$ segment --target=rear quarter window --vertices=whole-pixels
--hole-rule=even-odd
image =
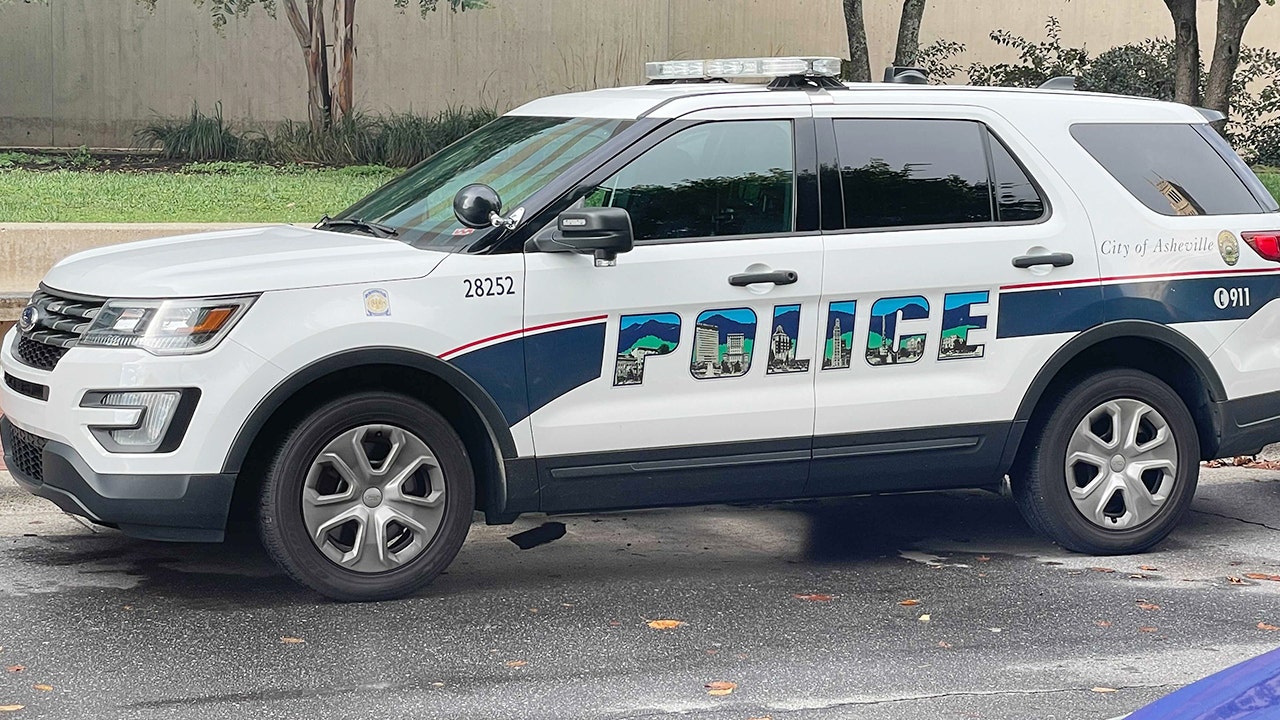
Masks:
[[[1071,135],[1096,161],[1137,199],[1154,212],[1169,216],[1249,214],[1263,212],[1265,208],[1223,155],[1211,145],[1194,125],[1145,123],[1131,124],[1101,124],[1076,124],[1071,127]]]

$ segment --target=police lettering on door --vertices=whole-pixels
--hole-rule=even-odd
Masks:
[[[685,334],[681,315],[670,311],[625,315],[620,318],[613,382],[614,386],[642,385],[647,363],[657,362],[681,349],[682,334],[690,345],[686,350],[691,376],[700,380],[736,378],[752,372],[757,342],[768,344],[763,359],[766,374],[807,373],[815,363],[819,371],[849,370],[854,354],[861,354],[868,366],[909,365],[934,352],[938,361],[984,358],[989,328],[989,290],[948,293],[940,301],[941,324],[938,331],[931,331],[937,307],[921,294],[880,298],[867,303],[868,313],[860,319],[858,299],[828,301],[824,334],[817,348],[800,345],[801,316],[812,310],[800,304],[775,305],[762,323],[756,309],[749,307],[710,308],[697,314],[692,332]]]

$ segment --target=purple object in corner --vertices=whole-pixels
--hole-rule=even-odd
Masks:
[[[1174,692],[1136,711],[1124,720],[1280,720],[1280,648],[1225,669]]]

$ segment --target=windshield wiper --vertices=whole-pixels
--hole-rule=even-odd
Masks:
[[[349,228],[366,232],[376,237],[383,238],[389,238],[398,236],[398,231],[390,226],[378,223],[366,221],[358,218],[333,219],[326,215],[320,220],[314,229],[326,229]]]

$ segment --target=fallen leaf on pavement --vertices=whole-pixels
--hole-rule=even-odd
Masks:
[[[444,682],[433,682],[430,684],[434,687],[442,687],[446,686]]]
[[[1230,584],[1237,585],[1243,585],[1247,584],[1244,580],[1238,577],[1228,576],[1227,579]]]
[[[1246,573],[1244,577],[1257,580],[1267,580],[1280,582],[1280,575],[1272,575],[1261,573]]]
[[[26,706],[19,704],[13,704],[11,705],[0,705],[0,712],[16,712],[21,710]]]
[[[45,692],[49,692],[54,689],[51,685],[45,684],[36,684],[32,687],[39,691]]]
[[[931,621],[931,615],[927,613],[919,616],[918,620],[923,623],[927,623]]]
[[[1117,689],[1113,688],[1098,686],[1091,689],[1093,692],[1100,693],[1113,693],[1117,692]]]
[[[793,597],[800,600],[816,602],[829,602],[833,600],[834,596],[829,594],[815,593],[811,593],[807,594],[794,594]]]
[[[1139,573],[1131,574],[1129,576],[1130,579],[1148,579],[1147,575]]]
[[[906,599],[908,600],[903,600],[898,603],[901,606],[915,606],[920,604],[920,601],[916,599]]]
[[[729,681],[715,681],[704,685],[708,695],[717,696],[723,696],[731,694],[733,690],[737,688],[737,684]]]
[[[512,660],[505,663],[506,667],[516,668],[523,667],[527,665],[527,661],[521,660]]]
[[[952,649],[953,645],[945,641],[939,641],[938,646],[944,649]]]
[[[1091,570],[1101,573],[1114,573],[1115,571],[1114,569],[1105,567],[1092,567]]]
[[[986,562],[990,561],[990,557],[984,555],[980,555],[975,558],[976,561],[981,562]]]
[[[1159,569],[1158,567],[1149,565],[1141,565],[1138,569],[1145,571],[1158,571]]]
[[[1265,622],[1259,622],[1256,627],[1261,630],[1271,631],[1280,630],[1280,626],[1271,625]]]
[[[11,673],[16,673],[24,671],[26,669],[25,666],[18,664],[6,666],[6,670]]]
[[[675,629],[685,624],[684,621],[664,619],[660,619],[647,622],[648,627],[657,630],[670,630]]]
[[[1142,626],[1138,628],[1140,632],[1152,633],[1157,631],[1159,628],[1152,626]]]
[[[1139,599],[1137,603],[1138,608],[1147,611],[1152,611],[1159,610],[1160,606],[1145,600]]]
[[[280,638],[280,643],[285,644],[301,644],[305,643],[305,640],[301,638],[284,636]]]
[[[1113,626],[1111,622],[1103,620],[1095,622],[1096,626],[1104,628]]]

